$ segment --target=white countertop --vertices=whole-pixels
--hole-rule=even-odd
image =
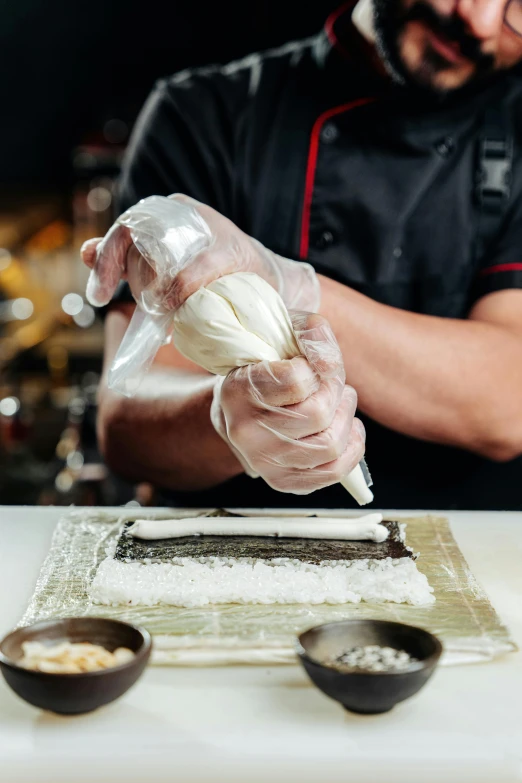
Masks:
[[[321,783],[393,783],[429,783],[439,781],[510,783],[522,780],[522,653],[516,653],[489,664],[440,669],[421,693],[384,716],[364,717],[349,714],[310,685],[300,667],[150,668],[136,686],[118,702],[93,714],[65,719],[41,712],[18,700],[1,680],[0,685],[0,783],[89,783],[226,781],[246,783],[295,781]],[[522,648],[522,513],[480,513],[452,512],[448,515],[455,535],[471,567],[516,640]],[[63,509],[0,507],[0,637],[21,618],[49,545],[53,529]]]

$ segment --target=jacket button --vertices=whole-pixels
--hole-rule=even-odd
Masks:
[[[451,137],[447,137],[436,145],[436,150],[441,157],[448,157],[452,150],[454,145],[454,141]]]
[[[335,124],[331,123],[326,123],[322,129],[321,134],[321,140],[325,143],[331,143],[338,138],[339,132]]]
[[[334,243],[335,238],[332,232],[328,230],[326,230],[321,233],[317,239],[315,244],[318,249],[325,249]]]

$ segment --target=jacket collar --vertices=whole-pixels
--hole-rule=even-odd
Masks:
[[[363,85],[368,97],[374,97],[389,104],[391,113],[399,123],[432,129],[436,132],[449,130],[461,124],[468,127],[470,118],[481,115],[486,105],[492,101],[505,101],[510,102],[519,98],[522,90],[522,64],[494,79],[479,90],[469,91],[462,90],[440,100],[413,89],[394,84],[386,73],[376,49],[356,28],[351,18],[358,0],[348,0],[329,16],[323,29],[316,39],[315,53],[318,64],[325,72],[329,99],[342,103],[346,98],[347,82],[355,73]]]

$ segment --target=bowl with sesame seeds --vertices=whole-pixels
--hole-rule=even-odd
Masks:
[[[360,619],[336,622],[314,627],[298,636],[297,653],[303,666],[313,683],[329,697],[339,702],[349,711],[360,714],[378,714],[390,711],[395,705],[417,693],[428,681],[437,667],[442,651],[442,644],[435,636],[424,629],[396,622]]]

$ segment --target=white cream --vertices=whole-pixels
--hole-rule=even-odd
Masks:
[[[182,354],[214,374],[225,375],[232,369],[265,360],[272,361],[292,358],[300,354],[286,307],[278,294],[270,285],[257,275],[244,273],[237,273],[220,278],[193,294],[174,314],[173,343]]]
[[[345,489],[349,492],[359,505],[367,505],[373,501],[373,493],[367,484],[362,470],[361,465],[357,465],[350,474],[344,477],[340,482]]]
[[[383,543],[388,537],[388,529],[380,524],[383,518],[381,513],[374,513],[356,519],[295,517],[288,518],[260,517],[211,518],[200,517],[165,520],[139,519],[129,529],[129,534],[136,538],[151,540],[178,538],[189,536],[244,536],[325,539],[330,540],[368,540]]]
[[[177,349],[185,356],[210,372],[219,375],[225,375],[235,368],[266,360],[270,361],[290,359],[300,354],[287,309],[278,293],[265,281],[255,274],[235,273],[218,279],[191,295],[174,315],[172,340]],[[373,494],[369,488],[359,464],[341,483],[360,505],[365,505],[373,501]]]

